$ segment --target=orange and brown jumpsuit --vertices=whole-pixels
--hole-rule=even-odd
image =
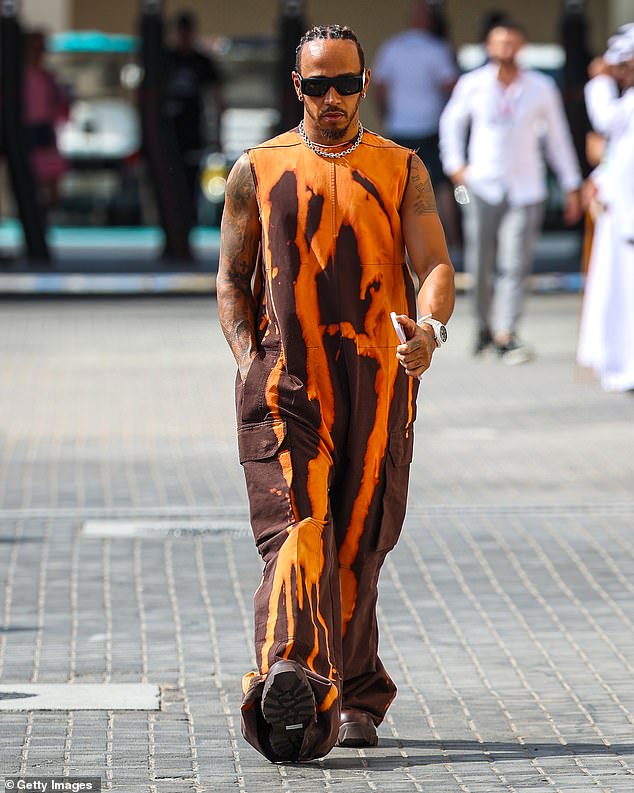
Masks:
[[[255,595],[255,643],[259,670],[245,676],[241,726],[246,739],[270,758],[259,707],[265,675],[274,661],[288,657],[302,664],[315,693],[318,720],[305,733],[299,760],[325,755],[336,742],[341,706],[365,709],[379,725],[397,690],[377,655],[378,636],[376,618],[377,578],[386,553],[395,545],[404,520],[418,381],[407,376],[394,355],[398,341],[389,316],[391,311],[416,316],[415,291],[405,255],[400,214],[412,153],[366,130],[357,150],[340,159],[326,160],[305,146],[295,130],[249,150],[262,227],[261,249],[256,273],[257,333],[258,352],[243,384],[238,376],[236,388],[239,456],[245,472],[253,533],[264,562],[263,580]]]

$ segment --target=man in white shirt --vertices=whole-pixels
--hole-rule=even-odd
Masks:
[[[568,224],[577,223],[581,216],[580,192],[581,174],[558,91],[553,81],[542,73],[521,69],[516,58],[525,41],[524,33],[516,23],[504,19],[489,31],[485,44],[489,60],[485,66],[461,76],[440,119],[440,147],[443,166],[455,185],[466,185],[470,199],[465,218],[465,264],[474,277],[478,333],[475,349],[476,355],[493,345],[502,359],[509,364],[522,363],[532,358],[532,351],[516,337],[516,330],[524,301],[526,281],[532,264],[534,248],[541,225],[546,192],[544,153],[557,176],[565,194],[564,218]]]
[[[458,242],[454,238],[459,236],[451,226],[457,226],[457,218],[450,185],[443,171],[438,150],[438,128],[440,116],[459,75],[453,53],[448,42],[433,33],[433,17],[431,9],[425,0],[412,0],[409,11],[408,28],[385,41],[378,51],[372,70],[373,86],[372,90],[385,135],[404,147],[416,150],[428,170],[437,197],[438,209],[450,244]]]

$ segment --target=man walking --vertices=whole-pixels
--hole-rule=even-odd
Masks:
[[[557,88],[551,79],[537,72],[522,69],[516,58],[526,39],[518,24],[502,19],[489,32],[484,43],[490,62],[460,78],[440,119],[440,141],[443,166],[455,185],[467,185],[470,197],[465,220],[465,262],[474,279],[476,313],[478,325],[475,353],[479,354],[493,344],[501,358],[511,365],[531,360],[532,351],[517,338],[516,330],[523,306],[526,284],[543,215],[546,187],[542,147],[565,192],[564,216],[567,223],[576,223],[581,217],[580,193],[581,174]],[[469,127],[470,134],[467,158],[465,152]]]
[[[255,595],[255,640],[258,668],[243,680],[242,727],[246,739],[271,761],[302,761],[325,755],[334,745],[369,747],[397,689],[379,660],[376,613],[377,581],[382,561],[398,539],[404,516],[419,376],[429,368],[435,348],[444,341],[454,299],[453,275],[426,168],[414,153],[363,129],[358,111],[370,80],[361,46],[351,29],[334,25],[310,29],[299,42],[293,83],[305,110],[299,127],[246,152],[237,162],[228,179],[217,287],[220,321],[238,365],[236,388],[239,456],[245,472],[254,538],[264,561],[263,580]],[[393,310],[408,342],[399,344],[390,316]],[[406,248],[421,285],[417,297],[406,259]]]

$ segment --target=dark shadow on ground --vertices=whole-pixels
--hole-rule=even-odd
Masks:
[[[391,770],[416,765],[431,765],[449,763],[500,762],[531,759],[543,757],[567,757],[597,755],[612,757],[634,754],[634,743],[604,745],[599,743],[574,742],[564,745],[557,743],[528,743],[524,745],[511,742],[489,742],[481,744],[476,741],[437,741],[408,739],[380,738],[379,746],[375,749],[366,749],[364,757],[364,767],[371,771]],[[320,766],[326,769],[359,769],[359,757],[356,753],[349,756],[328,756],[321,761]],[[374,752],[398,752],[399,748],[406,751],[407,757],[396,754],[392,756],[372,756]]]

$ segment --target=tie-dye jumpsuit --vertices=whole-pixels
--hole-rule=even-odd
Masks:
[[[305,732],[300,761],[325,755],[336,742],[341,707],[361,708],[379,725],[397,690],[377,655],[378,635],[376,616],[377,580],[382,562],[399,537],[405,511],[418,381],[406,375],[394,355],[398,341],[389,316],[391,311],[416,317],[415,290],[406,259],[400,216],[412,153],[366,130],[358,149],[340,159],[326,160],[304,145],[296,131],[291,131],[248,151],[263,230],[255,280],[258,352],[243,384],[238,376],[236,390],[239,456],[245,472],[253,533],[264,563],[263,578],[254,598],[257,671],[245,675],[241,725],[246,739],[269,758],[259,706],[265,675],[274,661],[289,658],[302,664],[315,693],[318,720]]]

